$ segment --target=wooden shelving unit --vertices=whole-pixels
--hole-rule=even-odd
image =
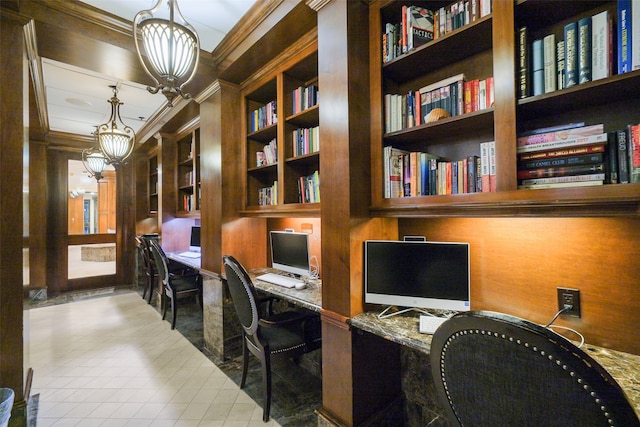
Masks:
[[[246,181],[243,214],[251,216],[320,216],[320,202],[309,203],[301,199],[299,186],[302,178],[320,170],[320,149],[302,154],[295,153],[293,132],[298,129],[308,129],[319,126],[319,104],[315,102],[297,111],[293,107],[293,92],[298,88],[318,87],[318,75],[317,44],[313,43],[306,47],[286,56],[286,60],[274,67],[272,72],[248,84],[242,91],[242,110],[245,116],[243,121],[245,174]],[[270,114],[274,105],[275,121],[264,122],[259,126],[251,122],[253,112],[268,105]],[[272,160],[259,162],[258,158],[274,140],[277,148]],[[319,192],[319,186],[314,190]]]
[[[382,37],[385,23],[398,19],[402,6],[407,2],[391,1],[374,2],[370,7],[371,121],[372,215],[377,216],[576,216],[618,216],[637,215],[640,210],[640,184],[615,184],[593,187],[534,190],[517,190],[515,138],[518,132],[570,122],[604,123],[606,132],[637,122],[640,111],[640,71],[617,75],[550,93],[518,100],[515,96],[516,62],[517,55],[515,41],[517,28],[527,26],[532,39],[550,33],[560,33],[565,23],[606,9],[615,17],[616,1],[565,2],[521,0],[511,4],[507,2],[494,2],[492,14],[424,45],[387,63],[382,63]],[[426,151],[444,158],[454,159],[479,153],[478,143],[490,140],[496,141],[496,172],[497,192],[393,198],[383,198],[383,147],[389,145],[411,151]],[[464,73],[466,79],[483,78],[493,75],[495,79],[495,104],[492,108],[390,133],[384,133],[384,95],[391,92],[402,93],[458,73]],[[434,10],[451,2],[426,1],[415,3]]]
[[[201,197],[200,186],[200,130],[197,128],[187,132],[186,134],[178,137],[177,144],[177,156],[176,160],[177,164],[176,182],[177,194],[177,214],[180,216],[187,216],[198,215],[200,210],[200,201]]]

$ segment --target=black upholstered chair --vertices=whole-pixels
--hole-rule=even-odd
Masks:
[[[139,254],[143,261],[143,265],[145,280],[142,297],[150,304],[153,295],[155,279],[156,279],[156,271],[152,253],[147,239],[142,236],[136,236],[135,239],[136,247]],[[147,298],[147,292],[149,293]]]
[[[170,301],[172,316],[171,329],[175,329],[179,299],[188,295],[194,295],[202,308],[202,280],[200,275],[196,273],[174,274],[169,271],[168,262],[166,255],[158,242],[154,240],[150,240],[149,242],[157,270],[163,284],[162,299],[161,305],[163,314],[162,319],[165,320],[168,307],[167,300]]]
[[[479,427],[512,426],[574,426],[578,427],[597,426],[640,426],[638,418],[621,388],[604,368],[577,346],[549,329],[513,316],[485,311],[472,311],[458,314],[447,321],[434,333],[431,348],[432,372],[438,395],[454,425]]]
[[[240,387],[244,387],[246,382],[250,353],[259,359],[261,364],[264,398],[263,419],[266,423],[269,419],[271,398],[271,358],[277,356],[297,358],[308,352],[320,348],[320,329],[317,315],[298,311],[286,311],[273,314],[269,314],[266,304],[262,304],[250,278],[244,267],[232,256],[227,255],[223,257],[227,283],[236,312],[242,326],[243,354],[243,369]]]

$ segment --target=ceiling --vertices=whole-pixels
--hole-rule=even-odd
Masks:
[[[97,126],[109,120],[112,106],[107,102],[113,94],[109,86],[116,85],[119,91],[118,97],[123,104],[120,109],[122,120],[137,132],[156,111],[163,107],[166,101],[162,95],[153,95],[148,92],[145,85],[125,80],[118,77],[116,68],[110,75],[100,73],[43,57],[42,62],[43,83],[45,90],[48,122],[50,131],[90,136]],[[179,0],[179,8],[186,21],[195,27],[200,39],[201,49],[211,53],[228,32],[252,6],[256,0]],[[154,7],[155,0],[83,0],[84,3],[132,22],[137,12]]]

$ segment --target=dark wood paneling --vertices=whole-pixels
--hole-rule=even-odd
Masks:
[[[584,335],[588,343],[640,355],[640,344],[637,339],[637,324],[640,319],[640,289],[637,284],[640,273],[640,249],[637,244],[640,239],[640,220],[636,218],[480,218],[476,219],[401,219],[399,227],[399,235],[412,234],[426,235],[430,241],[462,241],[471,243],[471,308],[505,312],[539,323],[547,323],[557,311],[556,287],[567,287],[581,289],[582,319],[560,317],[556,324],[572,327]],[[572,335],[567,336],[571,339],[577,339]]]
[[[46,182],[47,176],[47,150],[44,144],[31,141],[29,149],[29,242],[29,273],[30,279],[29,283],[30,287],[41,288],[46,288],[47,284],[46,251],[46,241],[48,225],[47,204],[48,199]]]
[[[25,65],[23,23],[7,16],[1,10],[0,15],[0,73],[3,77],[0,81],[0,114],[2,121],[0,128],[1,153],[0,158],[0,210],[2,217],[0,224],[0,328],[0,376],[3,387],[9,387],[16,391],[15,404],[24,408],[26,404],[23,394],[25,369],[24,365],[23,312],[22,296],[23,234],[23,176],[22,169],[25,144],[25,124],[23,120],[25,110],[28,106],[27,94],[19,89],[23,88],[28,77]]]

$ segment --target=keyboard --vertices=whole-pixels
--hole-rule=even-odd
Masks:
[[[295,288],[296,284],[300,284],[304,283],[303,281],[275,273],[267,273],[257,276],[256,275],[256,279],[270,283],[288,288]]]
[[[420,333],[433,334],[438,327],[445,321],[449,318],[442,317],[438,317],[425,315],[420,315],[419,329]]]
[[[201,257],[201,253],[197,252],[196,252],[186,251],[188,252],[183,252],[176,254],[181,257],[188,258],[196,259]]]

